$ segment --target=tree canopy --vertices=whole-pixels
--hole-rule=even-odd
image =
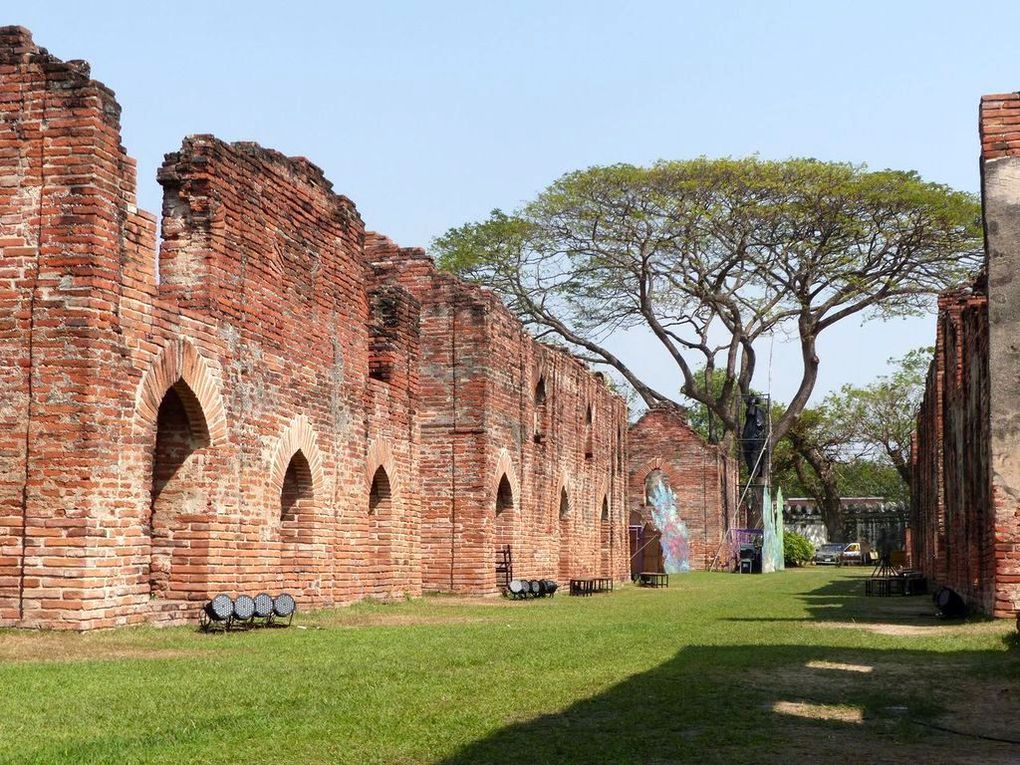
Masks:
[[[979,206],[972,195],[921,179],[916,173],[805,159],[770,161],[753,158],[661,161],[647,168],[624,164],[567,173],[512,215],[495,209],[487,219],[451,229],[432,243],[439,265],[492,288],[537,336],[558,338],[584,359],[615,368],[648,404],[676,402],[673,396],[651,386],[606,341],[619,330],[643,326],[656,338],[677,370],[681,394],[708,407],[730,440],[738,433],[741,398],[748,396],[757,362],[756,343],[775,331],[799,343],[802,366],[797,391],[773,424],[772,443],[783,437],[806,406],[818,376],[817,339],[829,326],[853,316],[899,317],[925,310],[936,293],[969,277],[980,259]],[[722,386],[710,384],[722,369]]]

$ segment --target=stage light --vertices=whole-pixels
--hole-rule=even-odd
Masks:
[[[250,621],[255,613],[255,603],[253,598],[249,595],[241,594],[236,597],[233,603],[233,616],[235,620],[245,622]]]
[[[273,613],[273,598],[268,594],[263,592],[258,594],[254,597],[254,615],[259,618],[269,618]]]
[[[288,618],[288,625],[296,609],[296,604],[294,599],[289,593],[282,593],[273,598],[273,612],[276,617],[283,618]]]

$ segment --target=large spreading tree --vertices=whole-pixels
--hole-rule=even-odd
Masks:
[[[851,318],[904,316],[924,311],[938,292],[969,277],[979,262],[981,239],[978,204],[972,195],[923,180],[914,172],[868,171],[864,166],[805,160],[703,159],[662,162],[646,167],[619,165],[592,168],[565,175],[512,215],[496,210],[487,219],[452,229],[432,243],[440,265],[492,288],[537,336],[558,339],[588,361],[615,368],[648,404],[677,403],[672,394],[653,388],[606,342],[617,331],[643,326],[661,343],[664,358],[676,366],[680,393],[704,405],[721,425],[722,440],[732,443],[740,428],[740,401],[750,393],[761,341],[775,332],[798,342],[802,361],[796,392],[772,425],[772,445],[788,432],[808,403],[819,372],[818,337],[832,325]],[[722,386],[707,384],[722,370]]]

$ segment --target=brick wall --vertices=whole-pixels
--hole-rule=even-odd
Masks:
[[[913,497],[911,539],[913,561],[934,581],[958,590],[977,611],[1010,618],[1020,609],[1020,477],[1020,431],[1015,424],[1020,416],[1020,349],[1014,341],[1020,329],[1020,286],[1014,277],[1020,267],[1020,93],[983,96],[979,116],[986,271],[972,287],[946,293],[939,301],[935,358],[931,368],[915,434],[913,461],[916,476]]]
[[[560,579],[598,575],[623,579],[627,574],[625,482],[627,412],[624,401],[609,389],[603,378],[566,353],[534,341],[493,295],[438,271],[421,250],[401,249],[380,235],[369,235],[366,248],[374,264],[415,296],[421,303],[422,339],[420,374],[423,418],[421,424],[424,576],[426,588],[484,593],[496,591],[497,581],[492,563],[498,546],[511,545],[516,576]],[[499,488],[505,478],[513,504],[497,513]]]
[[[61,62],[33,43],[27,29],[0,27],[0,506],[0,625],[89,628],[190,618],[210,593],[291,589],[305,607],[440,590],[495,592],[494,550],[498,544],[512,544],[519,576],[625,575],[623,483],[625,404],[577,360],[533,341],[493,296],[441,273],[418,250],[403,250],[366,231],[353,202],[337,194],[315,165],[246,143],[229,144],[205,135],[189,136],[158,172],[164,195],[158,260],[154,217],[135,208],[135,170],[119,141],[119,106],[82,62]],[[497,490],[505,476],[513,500],[497,515]],[[549,393],[541,407],[532,400],[539,377]],[[558,497],[567,491],[567,517],[559,518]]]
[[[932,581],[953,587],[980,611],[993,611],[994,549],[989,511],[990,485],[988,423],[988,347],[987,297],[983,278],[970,288],[949,292],[940,297],[936,336],[936,353],[931,366],[914,440],[914,468],[916,476],[912,500],[911,529],[912,560]]]
[[[1020,93],[991,94],[983,96],[980,103],[979,128],[982,161],[989,161],[1003,157],[1020,155]]]
[[[636,522],[639,514],[642,524],[653,523],[652,510],[646,499],[646,482],[650,473],[658,470],[664,473],[675,496],[678,515],[687,526],[690,544],[690,564],[692,569],[707,569],[718,552],[730,522],[726,510],[735,506],[733,493],[737,485],[736,462],[725,455],[722,449],[705,441],[688,425],[685,413],[673,407],[662,407],[649,409],[630,429],[628,438],[630,459],[628,487],[628,505]]]

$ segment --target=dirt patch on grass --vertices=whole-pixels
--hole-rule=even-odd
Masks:
[[[496,596],[427,596],[412,602],[407,609],[400,606],[408,605],[405,601],[381,602],[364,602],[345,607],[316,611],[302,617],[302,623],[312,627],[335,628],[351,628],[425,625],[430,626],[474,624],[486,623],[503,618],[508,610],[530,607],[544,607],[538,603],[515,601]],[[484,614],[475,613],[480,609],[484,609]]]
[[[929,622],[917,623],[870,621],[817,621],[809,622],[809,626],[818,629],[858,629],[881,635],[910,637],[970,634],[984,634],[1007,633],[1008,625],[995,621],[971,623],[958,623],[937,622],[933,620]]]
[[[87,636],[73,633],[40,632],[26,631],[0,634],[0,663],[47,662],[68,662],[106,660],[146,660],[190,658],[201,654],[195,651],[125,642],[121,640],[111,640],[109,635]]]
[[[321,616],[308,624],[311,626],[338,629],[353,629],[369,627],[428,626],[451,625],[459,625],[475,623],[486,623],[493,620],[486,617],[471,617],[460,615],[446,614],[396,613],[389,614],[383,613],[344,615],[334,617],[328,616]]]
[[[869,729],[876,734],[901,730],[908,740],[882,752],[874,752],[875,760],[885,763],[947,762],[976,763],[1020,763],[1020,745],[988,739],[1020,740],[1016,722],[1020,717],[1020,681],[1010,676],[990,676],[973,662],[933,653],[928,661],[863,661],[844,649],[836,649],[830,659],[810,659],[801,664],[756,669],[746,674],[747,684],[775,700],[770,703],[779,716],[786,719],[784,727],[824,726],[828,741],[846,736],[848,745],[853,745],[853,730]],[[1002,626],[981,624],[955,625],[946,629],[975,628],[983,633]],[[918,700],[919,707],[898,706],[911,697]],[[889,702],[876,702],[888,693]],[[902,628],[910,625],[883,625]],[[815,737],[822,728],[814,728]],[[877,626],[853,624],[857,627]]]

